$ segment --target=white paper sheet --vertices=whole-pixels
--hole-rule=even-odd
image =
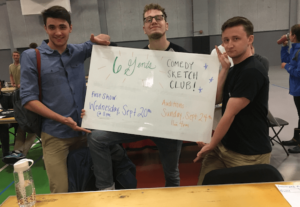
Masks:
[[[284,197],[289,203],[292,207],[300,207],[300,185],[277,185],[276,183],[276,186],[281,193]]]
[[[94,45],[93,47],[85,105],[86,115],[83,119],[83,127],[87,128],[141,135],[191,141],[202,141],[209,142],[211,137],[214,112],[219,64],[217,56],[149,50]]]
[[[71,12],[70,0],[20,0],[22,12],[22,15],[26,15],[41,14],[42,11],[52,6],[61,6],[65,8],[66,8],[67,11]]]

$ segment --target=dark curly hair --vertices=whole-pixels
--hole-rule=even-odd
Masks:
[[[42,13],[44,24],[46,27],[47,19],[48,18],[57,18],[65,20],[71,25],[71,19],[70,14],[64,7],[58,6],[53,6],[43,11]]]

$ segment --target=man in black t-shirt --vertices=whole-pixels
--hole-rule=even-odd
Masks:
[[[94,172],[96,179],[96,187],[101,190],[110,190],[115,189],[115,184],[113,178],[113,174],[126,173],[126,168],[124,168],[123,172],[112,172],[112,161],[126,163],[126,153],[117,143],[123,143],[137,141],[150,138],[156,144],[160,154],[160,158],[163,166],[166,181],[164,185],[168,187],[175,186],[180,186],[180,181],[178,163],[182,145],[182,141],[178,140],[142,136],[130,134],[96,130],[87,136],[91,155],[94,165]],[[185,49],[168,41],[166,37],[166,32],[168,28],[167,16],[164,9],[159,4],[150,4],[145,6],[144,11],[144,19],[143,17],[144,24],[143,28],[145,33],[149,39],[149,44],[144,49],[178,52],[187,52]]]
[[[246,165],[263,164],[268,164],[270,161],[271,147],[268,135],[268,125],[267,121],[268,107],[268,99],[269,81],[266,69],[258,59],[252,56],[251,47],[254,38],[253,33],[253,25],[249,20],[243,17],[233,17],[225,22],[222,27],[222,39],[226,52],[222,54],[216,47],[218,54],[219,61],[221,62],[222,69],[219,75],[216,102],[222,104],[222,111],[223,115],[209,144],[201,143],[197,144],[203,147],[198,153],[195,162],[203,158],[202,167],[198,182],[198,186],[202,184],[205,175],[212,170]],[[228,56],[232,58],[234,66],[229,69],[230,65]]]

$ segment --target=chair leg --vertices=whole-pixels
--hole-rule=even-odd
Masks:
[[[270,143],[271,143],[273,147],[274,145],[274,144],[272,140],[275,138],[270,136],[269,137]]]
[[[289,154],[284,145],[283,145],[281,140],[278,135],[279,135],[279,134],[284,127],[283,125],[279,130],[278,132],[275,131],[273,127],[271,127],[275,135],[270,139],[271,143],[272,141],[273,140],[279,144],[279,146],[280,144],[286,153],[288,157],[289,155]],[[278,140],[278,141],[275,139],[276,137]]]
[[[42,143],[41,139],[37,136],[36,135],[36,139],[38,139],[39,143],[42,144]]]

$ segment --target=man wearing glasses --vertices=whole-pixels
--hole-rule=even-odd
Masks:
[[[157,138],[137,135],[113,132],[97,130],[88,135],[88,142],[92,159],[94,164],[94,172],[96,179],[96,187],[100,190],[111,190],[115,189],[115,186],[113,178],[112,165],[112,160],[115,162],[126,163],[127,156],[125,151],[117,144],[122,143],[137,141],[150,138],[157,146],[160,153],[160,156],[164,171],[166,183],[165,184],[166,187],[176,186],[180,186],[180,181],[178,165],[179,157],[181,150],[182,141],[177,140]],[[149,38],[149,44],[144,49],[160,50],[178,52],[187,52],[185,49],[168,41],[166,37],[166,32],[168,29],[168,24],[166,20],[167,15],[166,14],[164,8],[157,4],[150,4],[145,6],[144,11],[144,24],[143,29],[145,33]],[[115,159],[117,156],[118,160]]]
[[[150,4],[145,6],[144,11],[144,24],[143,28],[144,32],[148,37],[149,39],[149,43],[144,49],[160,50],[178,52],[187,52],[185,49],[175,44],[168,41],[166,37],[166,32],[168,28],[167,16],[164,8],[157,4]]]

